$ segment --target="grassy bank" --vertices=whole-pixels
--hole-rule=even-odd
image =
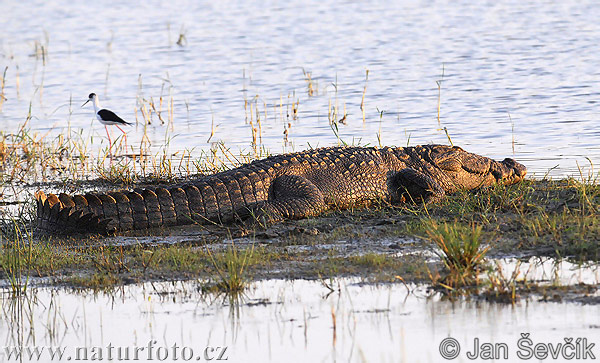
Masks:
[[[324,279],[342,276],[360,276],[371,282],[436,282],[452,287],[473,284],[485,267],[484,258],[507,256],[543,256],[566,257],[577,262],[600,260],[598,211],[600,207],[600,186],[592,180],[565,179],[536,181],[530,180],[510,187],[500,186],[448,196],[439,203],[427,205],[380,206],[366,210],[334,211],[318,218],[280,223],[264,229],[249,230],[245,227],[206,225],[145,232],[132,232],[123,236],[104,238],[92,236],[44,240],[31,239],[26,224],[18,224],[13,233],[5,233],[0,250],[0,276],[18,292],[35,278],[47,278],[44,283],[82,287],[99,288],[140,281],[200,278],[211,282],[208,287],[228,291],[239,289],[253,279],[272,278],[289,278]],[[460,272],[459,278],[449,282],[447,275],[455,269]],[[486,283],[499,288],[501,279],[488,278]],[[439,259],[431,258],[431,251],[440,255]]]

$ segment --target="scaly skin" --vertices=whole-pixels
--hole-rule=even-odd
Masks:
[[[427,145],[423,146],[391,148],[331,147],[269,157],[249,163],[234,169],[208,176],[204,176],[170,187],[72,196],[36,193],[38,230],[48,234],[103,233],[213,221],[224,222],[252,217],[272,221],[287,219],[299,219],[318,215],[332,207],[344,209],[381,200],[397,204],[405,201],[428,202],[458,190],[469,190],[498,183],[511,184],[521,181],[526,174],[526,168],[512,159],[505,159],[501,162],[467,152],[458,147]]]

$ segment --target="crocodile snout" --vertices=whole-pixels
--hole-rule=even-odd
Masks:
[[[505,158],[502,162],[505,166],[511,170],[513,175],[510,176],[514,178],[514,182],[517,182],[521,180],[526,176],[527,172],[527,168],[522,164],[518,162],[511,158]]]

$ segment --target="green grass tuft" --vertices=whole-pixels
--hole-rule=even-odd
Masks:
[[[207,252],[211,259],[215,271],[218,277],[215,287],[218,291],[228,294],[235,295],[240,295],[247,286],[249,279],[247,270],[254,253],[254,246],[243,250],[238,250],[232,242],[230,247],[223,252],[219,253],[214,253],[207,249]]]
[[[469,285],[476,281],[482,263],[486,254],[490,247],[481,247],[481,241],[482,227],[472,223],[466,226],[459,223],[451,224],[446,223],[440,224],[431,220],[425,221],[426,229],[426,233],[439,249],[437,253],[448,271],[448,275],[444,280],[444,284],[452,288]]]

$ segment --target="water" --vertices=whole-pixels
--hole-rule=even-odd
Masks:
[[[227,347],[224,357],[233,362],[295,362],[318,361],[441,362],[439,347],[443,339],[453,337],[463,348],[458,362],[472,361],[464,355],[472,349],[476,337],[482,342],[506,343],[509,348],[509,358],[515,359],[521,333],[529,333],[534,343],[564,343],[564,337],[585,338],[595,343],[600,322],[598,306],[567,303],[542,303],[535,298],[521,301],[515,305],[460,301],[454,303],[446,301],[418,286],[406,287],[400,284],[375,286],[359,284],[360,280],[347,278],[332,281],[333,293],[319,281],[289,281],[279,280],[259,281],[250,288],[240,304],[232,304],[225,298],[198,293],[199,284],[195,282],[155,283],[127,286],[108,294],[48,289],[33,290],[28,299],[2,299],[2,318],[0,322],[0,346],[48,347],[65,347],[65,356],[74,360],[79,349],[80,359],[87,350],[88,358],[102,350],[106,360],[110,345],[123,350],[147,347],[138,357],[142,361],[150,361],[148,344],[153,345],[154,359],[164,356],[166,361],[175,361],[172,345],[177,344],[181,362],[184,346],[188,355],[205,360],[204,353],[209,346],[216,353]],[[0,360],[8,360],[5,351],[0,353]]]
[[[482,342],[506,343],[509,348],[509,361],[515,361],[520,335],[529,333],[533,343],[560,343],[570,337],[596,341],[600,319],[597,305],[539,302],[540,296],[525,297],[513,305],[461,300],[454,302],[441,299],[439,294],[428,291],[424,286],[395,284],[365,285],[357,278],[343,278],[335,280],[314,281],[300,280],[266,280],[255,282],[237,302],[223,296],[201,293],[202,281],[146,283],[121,287],[109,293],[70,290],[62,288],[31,288],[24,298],[11,298],[6,288],[0,290],[0,361],[10,361],[5,347],[36,347],[43,352],[50,348],[64,347],[65,360],[75,360],[76,354],[103,355],[107,359],[109,344],[121,350],[152,346],[155,361],[160,353],[163,360],[174,361],[173,344],[178,345],[180,357],[185,346],[187,353],[203,361],[206,348],[227,349],[225,357],[234,362],[249,361],[282,362],[331,361],[440,362],[439,345],[448,337],[456,339],[462,347],[462,355],[456,361],[473,361],[464,355],[472,349],[476,337]],[[520,263],[513,259],[497,260],[507,277],[519,268],[519,279],[526,277],[530,284],[573,286],[579,284],[598,284],[598,268],[572,265],[568,262],[534,258]],[[150,361],[147,348],[137,357],[142,361]],[[561,296],[568,298],[570,293],[563,292]]]
[[[0,68],[8,67],[4,92],[7,99],[0,114],[1,129],[13,133],[26,119],[31,101],[32,117],[28,125],[42,134],[64,132],[67,125],[95,138],[95,145],[105,138],[104,129],[93,118],[91,108],[79,108],[90,92],[96,92],[105,106],[130,121],[135,121],[138,96],[157,102],[163,95],[162,116],[167,119],[168,102],[173,98],[173,122],[169,149],[174,152],[192,148],[195,155],[221,140],[234,149],[250,149],[252,133],[244,103],[247,99],[261,115],[261,142],[274,153],[338,144],[328,120],[329,102],[347,111],[347,125],[339,124],[339,137],[348,143],[377,144],[398,145],[448,142],[444,126],[455,144],[494,158],[513,156],[527,165],[532,175],[573,175],[578,165],[589,165],[586,156],[598,165],[600,132],[596,122],[599,68],[600,6],[594,1],[570,1],[554,2],[514,1],[492,2],[365,2],[289,1],[284,4],[253,2],[234,3],[224,2],[148,1],[133,7],[117,2],[92,2],[40,1],[34,2],[4,1],[0,18],[4,30],[0,43]],[[155,118],[147,133],[155,149],[164,146],[168,127]],[[139,125],[129,130],[129,142],[138,146],[144,128]],[[317,95],[310,97],[303,69],[311,73]],[[367,68],[369,73],[364,104],[366,122],[360,109]],[[46,57],[33,56],[36,42],[48,49]],[[441,120],[437,121],[438,80],[441,84]],[[293,102],[299,102],[297,120],[291,115]],[[209,142],[213,119],[217,130]],[[284,141],[283,129],[288,128],[288,145]],[[183,47],[176,44],[181,31]]]

